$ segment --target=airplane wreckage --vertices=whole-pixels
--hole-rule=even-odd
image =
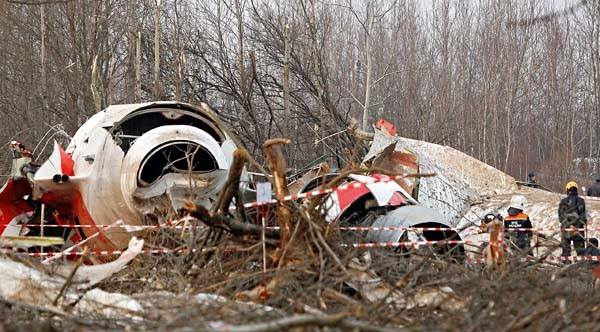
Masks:
[[[13,161],[12,174],[0,192],[0,234],[7,239],[41,235],[63,238],[65,245],[83,242],[93,250],[120,250],[125,249],[136,232],[124,232],[122,227],[160,224],[165,221],[159,217],[166,209],[180,209],[186,200],[192,199],[199,205],[209,208],[223,189],[233,160],[233,154],[239,143],[206,104],[196,106],[175,102],[152,102],[142,104],[114,105],[92,116],[75,134],[65,150],[55,142],[52,154],[38,169],[32,163],[31,152],[18,142],[12,142]],[[514,178],[450,147],[398,137],[392,124],[380,120],[369,138],[372,142],[362,164],[371,169],[382,169],[394,173],[434,173],[432,177],[392,179],[376,172],[349,175],[340,186],[333,189],[327,199],[326,219],[329,223],[347,226],[392,227],[390,231],[370,230],[362,240],[374,243],[422,240],[465,239],[478,235],[467,226],[477,225],[485,213],[505,211],[512,195],[519,194],[527,197],[529,205],[526,209],[535,227],[557,226],[557,205],[562,195],[533,188],[519,186]],[[290,194],[300,194],[314,190],[338,174],[324,173],[315,168],[289,184]],[[251,174],[243,171],[240,184],[241,196],[250,201],[257,199]],[[600,225],[600,202],[589,199],[587,203],[591,225]],[[448,229],[443,231],[413,231],[409,227],[434,227]],[[65,227],[43,227],[58,224]]]

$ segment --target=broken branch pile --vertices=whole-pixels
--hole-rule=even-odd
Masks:
[[[98,328],[181,329],[198,329],[210,331],[274,331],[283,329],[385,331],[432,329],[443,330],[513,330],[525,328],[539,329],[580,327],[593,328],[598,318],[598,295],[594,292],[595,280],[585,263],[556,267],[536,261],[509,260],[499,269],[466,262],[452,251],[428,246],[409,252],[400,248],[375,248],[367,251],[346,246],[348,239],[360,239],[361,235],[344,233],[344,226],[334,227],[328,220],[328,196],[312,197],[301,203],[284,200],[289,193],[283,147],[287,140],[271,140],[264,145],[277,204],[274,214],[267,207],[248,212],[243,207],[243,198],[239,191],[243,167],[255,163],[244,149],[236,151],[225,187],[210,209],[188,201],[180,213],[186,214],[184,228],[162,227],[147,230],[143,236],[150,251],[167,249],[181,254],[137,255],[142,249],[138,242],[130,243],[130,249],[114,262],[91,266],[81,265],[87,254],[74,264],[59,260],[47,268],[31,260],[5,260],[0,263],[14,274],[4,274],[1,311],[17,313],[3,324],[8,327],[20,324],[17,320],[28,316],[33,327],[48,326],[64,329],[76,329],[82,326]],[[342,171],[340,176],[320,185],[323,189],[333,187],[349,174],[366,171],[353,168]],[[378,206],[374,216],[388,211]],[[264,228],[260,219],[277,228]],[[411,238],[401,238],[401,242],[411,242]],[[364,206],[371,206],[372,201],[365,201]]]

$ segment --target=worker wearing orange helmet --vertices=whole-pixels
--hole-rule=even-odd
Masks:
[[[585,243],[584,233],[583,230],[587,222],[585,202],[578,194],[578,187],[576,182],[571,181],[566,184],[567,197],[563,198],[559,205],[558,212],[559,220],[561,224],[561,228],[562,256],[569,256],[571,251],[571,242],[578,255],[583,254]]]

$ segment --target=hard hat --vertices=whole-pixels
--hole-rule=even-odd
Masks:
[[[527,204],[527,198],[521,195],[514,195],[513,197],[512,195],[511,201],[509,207],[521,210],[523,210]]]
[[[489,213],[485,215],[483,219],[484,223],[486,223],[486,224],[492,221],[496,218],[496,215],[492,213]]]
[[[569,191],[569,190],[575,188],[573,189],[578,189],[578,186],[576,182],[572,181],[571,181],[566,184],[566,190]]]

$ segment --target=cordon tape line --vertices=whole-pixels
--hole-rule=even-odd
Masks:
[[[21,226],[29,227],[60,228],[97,228],[103,230],[118,228],[124,228],[128,232],[132,232],[153,229],[187,229],[204,228],[209,226],[203,225],[174,225],[170,224],[152,225],[131,225],[127,224],[113,225],[82,225],[30,224],[17,225],[11,224],[0,224],[5,227],[10,226],[16,227]],[[330,227],[337,230],[362,232],[367,231],[449,231],[462,232],[474,230],[480,230],[479,226],[471,226],[463,228],[451,227],[442,227],[388,226],[337,226],[333,225]],[[567,232],[578,231],[600,231],[600,227],[577,228],[543,227],[536,227],[534,228],[505,228],[504,232],[526,232],[563,231]],[[279,230],[280,226],[267,226],[266,229],[273,230]]]
[[[51,257],[59,255],[65,257],[83,256],[84,252],[82,251],[73,251],[67,252],[63,251],[49,252],[14,252],[9,250],[5,250],[2,252],[16,255],[20,255],[32,257]],[[140,251],[141,254],[153,255],[172,254],[179,254],[200,252],[200,249],[191,249],[187,248],[177,249],[172,249],[164,248],[162,249],[145,249]],[[113,256],[122,254],[127,250],[89,250],[87,254],[91,256]],[[247,250],[244,248],[232,247],[223,248],[224,251],[229,252],[234,252]],[[213,251],[209,249],[203,249],[202,252]]]
[[[279,199],[272,199],[267,201],[261,202],[256,201],[244,204],[243,206],[246,208],[251,208],[260,206],[264,205],[275,204],[279,202],[285,201],[289,201],[319,196],[339,191],[353,189],[358,189],[369,184],[378,183],[386,183],[405,178],[411,176],[415,176],[415,174],[404,173],[399,175],[390,176],[386,176],[379,179],[375,178],[372,178],[372,181],[366,182],[356,182],[358,180],[354,180],[355,182],[325,189],[321,189],[308,192],[284,196],[281,200]],[[420,174],[423,176],[428,176],[431,174]]]
[[[488,241],[477,240],[475,241],[469,240],[441,240],[437,241],[412,241],[390,242],[374,242],[358,243],[340,244],[341,247],[368,248],[400,247],[410,247],[431,246],[439,244],[446,245],[466,244],[471,245],[486,242]]]
[[[479,226],[471,226],[463,228],[451,227],[418,227],[410,226],[412,227],[394,226],[383,226],[379,227],[375,226],[365,226],[339,227],[333,226],[332,228],[341,230],[354,231],[409,231],[421,230],[424,231],[449,231],[462,232],[470,230],[480,230]],[[564,231],[568,232],[575,231],[585,231],[585,228],[579,228],[575,229],[571,228],[549,227],[540,227],[536,228],[504,228],[504,232],[525,232],[529,231],[533,232],[548,231]],[[600,227],[596,227],[594,228],[588,227],[586,231],[600,231]]]
[[[600,262],[600,256],[556,256],[553,255],[545,257],[542,261],[563,262]],[[33,257],[52,257],[60,254],[64,257],[77,257],[85,255],[83,251],[74,251],[72,252],[10,252],[14,255],[19,255]],[[150,249],[142,250],[140,254],[152,255],[175,254],[180,254],[197,252],[200,249],[194,249],[185,248],[181,249]],[[111,251],[107,250],[91,250],[86,254],[92,256],[113,256],[120,255],[126,251],[124,250],[115,250]],[[512,257],[508,256],[505,260],[510,261],[517,260],[523,262],[539,259],[542,257],[535,257],[531,256],[525,257]],[[474,263],[485,263],[487,259],[480,257],[464,257],[465,262]],[[246,248],[231,247],[223,249],[226,251],[231,252],[244,251]],[[423,242],[432,242],[430,241],[420,241]],[[207,249],[202,250],[206,251]]]
[[[547,257],[542,261],[561,262],[600,262],[600,256],[588,256],[590,255],[582,256],[558,256],[552,255]],[[506,257],[507,262],[508,261],[531,262],[529,261],[540,259],[540,257],[529,256],[527,257],[510,257]],[[471,263],[477,263],[481,264],[486,263],[487,259],[480,257],[466,257],[464,261]]]

